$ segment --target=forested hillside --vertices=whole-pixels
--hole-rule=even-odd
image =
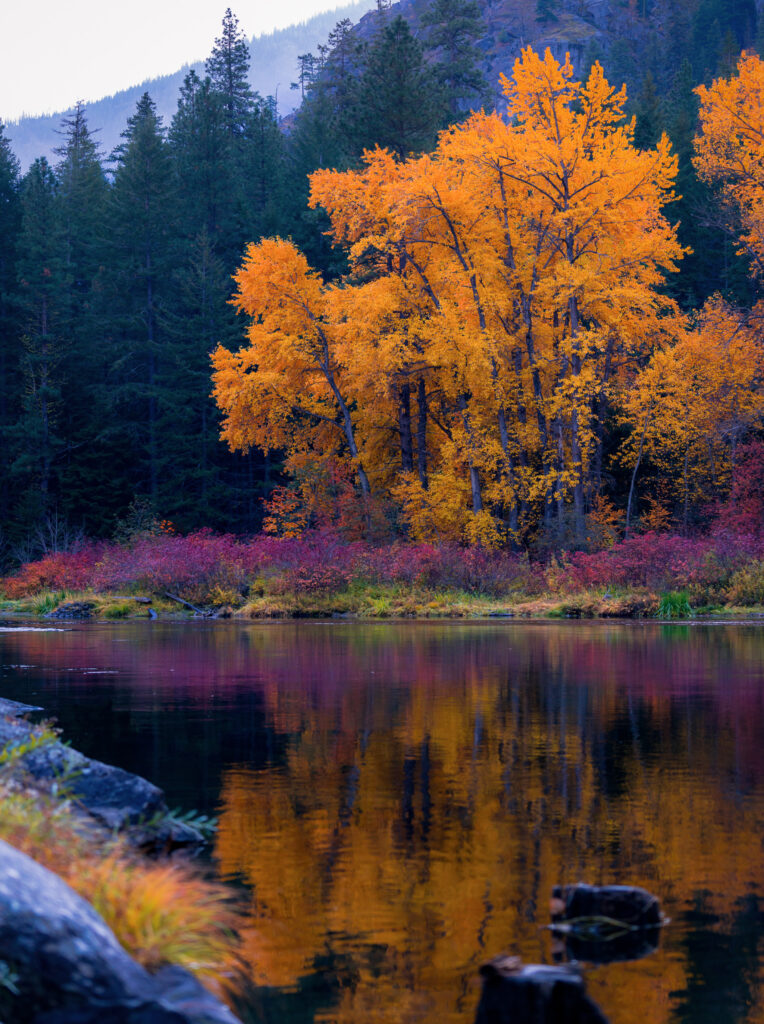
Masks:
[[[371,3],[357,0],[335,10],[318,14],[305,22],[250,39],[248,81],[252,89],[264,97],[273,97],[280,115],[290,114],[300,103],[299,93],[289,88],[296,75],[295,67],[297,55],[315,46],[315,42],[326,37],[338,19],[347,18],[358,19]],[[192,70],[203,75],[204,61],[197,61],[169,74],[143,82],[112,95],[87,103],[88,126],[95,135],[103,153],[108,154],[119,142],[120,134],[140,97],[146,92],[150,94],[160,115],[168,124],[177,108],[178,94],[186,74]],[[44,155],[51,160],[60,141],[57,134],[62,119],[74,113],[73,109],[56,114],[24,117],[6,127],[15,153],[24,172],[37,157]]]
[[[725,509],[755,509],[762,405],[756,233],[757,192],[743,203],[732,172],[701,149],[698,84],[734,74],[741,50],[759,45],[756,7],[726,0],[634,4],[447,0],[413,0],[388,8],[381,2],[355,26],[346,18],[297,58],[293,73],[301,108],[283,121],[272,101],[253,91],[250,49],[230,11],[204,68],[188,70],[165,119],[148,91],[139,97],[108,160],[83,105],[62,120],[55,154],[21,173],[9,128],[0,133],[0,527],[8,565],[85,535],[107,538],[141,517],[190,529],[293,531],[317,525],[378,538],[400,535],[529,547],[537,551],[601,544],[626,529],[703,530]],[[743,103],[757,104],[762,88],[753,56]],[[540,97],[545,94],[566,127],[556,141]],[[568,191],[562,200],[539,183],[545,172]],[[743,144],[756,154],[762,128],[754,126]],[[500,111],[467,119],[470,108]],[[363,150],[384,147],[364,162]]]

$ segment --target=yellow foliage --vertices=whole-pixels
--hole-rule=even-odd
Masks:
[[[326,286],[291,243],[275,238],[250,247],[237,279],[236,305],[251,318],[248,346],[236,355],[219,348],[214,357],[215,396],[225,415],[223,434],[233,448],[286,448],[290,468],[298,457],[346,461],[363,496],[378,494],[396,501],[413,537],[446,536],[493,546],[506,536],[526,533],[566,503],[572,501],[577,535],[585,537],[585,505],[594,499],[591,469],[597,445],[597,412],[613,389],[675,329],[676,309],[657,289],[684,253],[661,209],[671,199],[677,165],[665,135],[650,152],[633,146],[634,123],[623,121],[624,90],[612,90],[597,63],[585,83],[574,81],[572,66],[526,49],[503,84],[510,116],[478,113],[442,134],[435,152],[403,163],[379,148],[366,153],[361,171],[316,171],[311,178],[311,204],[328,210],[334,241],[348,248],[351,267],[347,281]]]
[[[731,210],[737,211],[740,220],[742,252],[751,258],[753,273],[760,274],[764,257],[764,62],[754,53],[742,53],[737,68],[737,75],[728,79],[716,79],[709,88],[702,85],[695,90],[700,98],[700,120],[701,132],[695,140],[696,155],[693,162],[701,178],[710,183],[719,184]]]
[[[706,497],[728,483],[734,441],[758,422],[764,410],[764,398],[761,387],[764,359],[754,319],[728,305],[720,296],[711,296],[690,328],[681,332],[676,344],[656,353],[631,386],[624,389],[619,398],[625,419],[634,432],[624,455],[632,463],[648,453],[653,463],[664,471],[662,492],[657,500],[647,499],[652,508],[640,518],[647,529],[664,529],[670,525],[668,478],[669,466],[680,466],[678,498]]]

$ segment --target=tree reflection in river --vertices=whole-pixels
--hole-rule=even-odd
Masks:
[[[471,1022],[478,999],[477,965],[502,949],[548,963],[556,953],[545,924],[551,885],[570,880],[643,884],[660,897],[672,921],[656,953],[640,961],[593,968],[588,991],[615,1024],[756,1024],[763,1021],[761,891],[764,863],[764,632],[759,625],[661,625],[650,623],[355,624],[126,624],[55,634],[4,634],[0,640],[3,696],[37,701],[58,714],[74,745],[148,775],[169,789],[172,801],[203,808],[220,794],[221,815],[217,851],[224,874],[245,879],[252,891],[246,946],[252,976],[263,988],[253,997],[252,1020],[287,1022]]]

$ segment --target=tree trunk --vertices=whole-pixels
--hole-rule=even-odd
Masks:
[[[417,396],[418,417],[417,422],[417,465],[420,484],[424,490],[428,490],[426,429],[427,423],[427,399],[424,380],[421,376],[418,381]]]
[[[473,510],[475,514],[483,510],[482,492],[479,472],[473,461],[472,455],[468,452],[467,454],[470,476]],[[470,447],[473,447],[472,440],[472,430],[470,424],[469,412],[466,397],[460,393],[458,400],[458,406],[462,414],[462,417],[467,434],[470,441]]]
[[[413,472],[413,443],[411,427],[410,386],[407,381],[399,388],[398,403],[398,412],[401,456],[401,465],[403,473]]]

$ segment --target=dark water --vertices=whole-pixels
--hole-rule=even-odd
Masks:
[[[687,625],[581,623],[421,624],[196,624],[122,623],[79,626],[64,632],[0,632],[0,695],[45,706],[82,751],[146,775],[165,788],[170,804],[220,814],[216,854],[223,874],[247,884],[246,954],[257,989],[246,1011],[252,1021],[465,1024],[475,1016],[478,964],[503,950],[546,963],[569,955],[547,932],[549,889],[558,882],[635,883],[658,894],[671,920],[654,952],[638,961],[593,967],[588,972],[588,989],[613,1023],[764,1023],[764,627],[755,624]]]

